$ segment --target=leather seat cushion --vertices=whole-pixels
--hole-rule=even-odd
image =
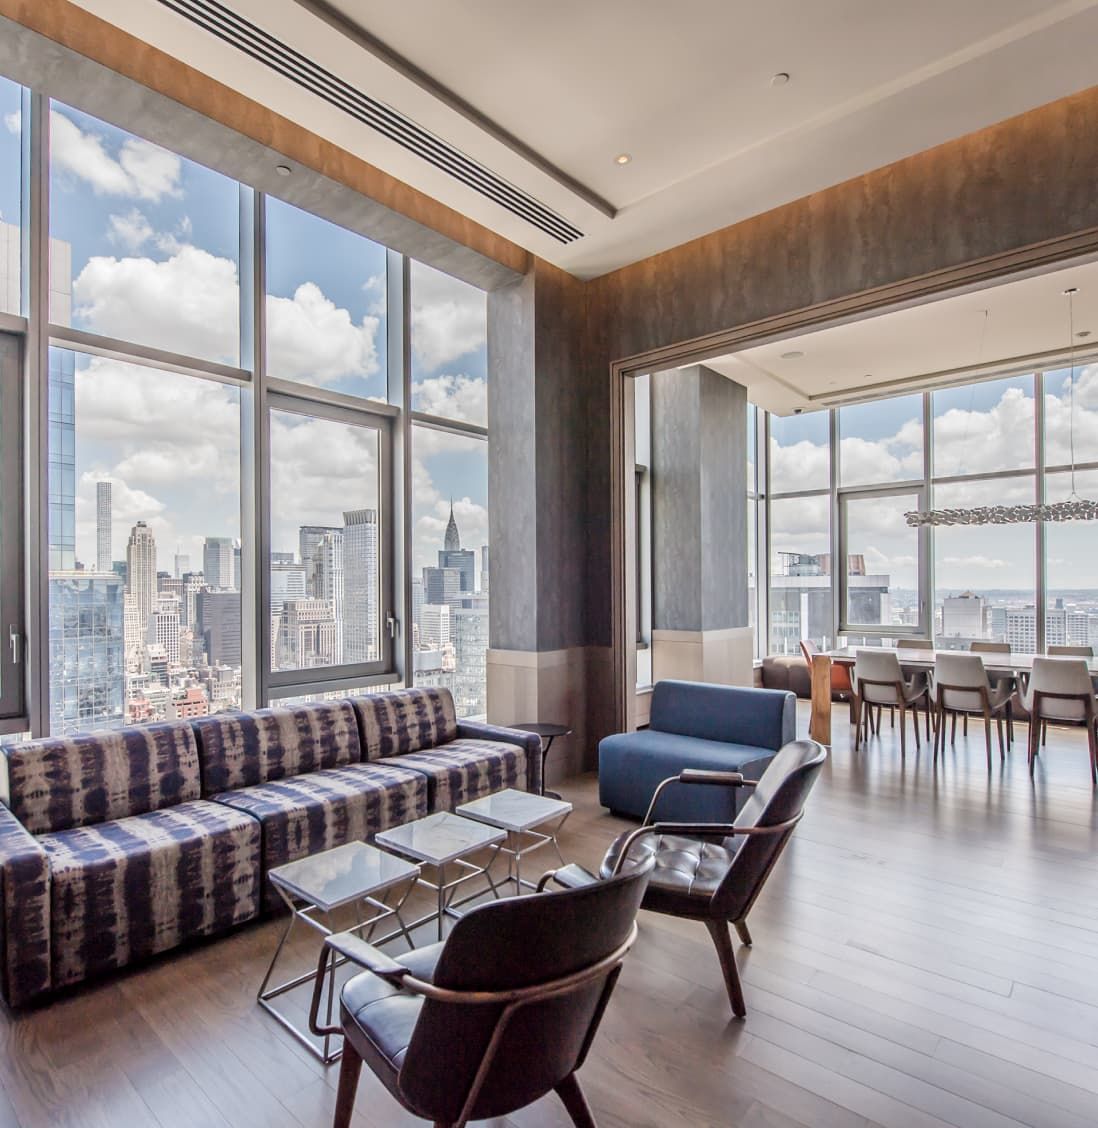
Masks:
[[[708,841],[671,834],[644,835],[634,843],[629,851],[627,865],[631,862],[641,864],[651,856],[655,856],[655,864],[641,907],[654,911],[690,916],[705,916],[710,901],[744,840],[740,837]],[[617,861],[628,832],[617,838],[605,856],[601,868],[602,878],[609,877]]]

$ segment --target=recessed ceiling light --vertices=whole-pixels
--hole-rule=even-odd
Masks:
[[[769,82],[771,87],[776,87],[783,86],[789,83],[791,75],[787,72],[778,72],[772,76]]]
[[[621,153],[615,157],[615,163],[622,166],[629,164],[632,159],[631,155],[627,153]]]
[[[285,164],[279,164],[275,166],[275,170],[278,175],[285,177],[291,175],[291,167]]]
[[[803,351],[797,350],[790,350],[779,355],[781,359],[789,360],[802,358],[805,355]]]

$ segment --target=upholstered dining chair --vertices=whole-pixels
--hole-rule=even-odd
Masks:
[[[1038,749],[1038,727],[1051,720],[1057,723],[1082,724],[1087,729],[1092,784],[1098,787],[1098,706],[1089,667],[1085,660],[1057,657],[1038,657],[1033,659],[1033,667],[1023,697],[1023,704],[1030,715],[1028,753],[1029,770],[1032,777]]]
[[[940,652],[936,655],[934,674],[934,702],[937,718],[934,746],[934,761],[938,758],[939,745],[945,751],[945,720],[950,717],[950,744],[955,740],[957,716],[980,715],[984,720],[987,763],[990,772],[992,759],[991,730],[992,719],[996,721],[1000,758],[1005,759],[1003,720],[1014,689],[998,684],[992,689],[980,654],[957,652]]]
[[[705,923],[716,948],[731,1009],[737,1018],[745,1017],[746,1007],[729,929],[732,924],[744,945],[752,944],[746,918],[803,813],[806,799],[827,757],[826,748],[812,740],[796,740],[780,749],[757,782],[744,779],[739,773],[687,769],[659,784],[643,826],[618,836],[607,852],[600,867],[603,879],[654,863],[641,908]],[[651,815],[662,790],[678,785],[752,789],[733,823],[651,823]],[[579,869],[573,865],[555,875],[561,881]]]
[[[334,1127],[349,1127],[361,1068],[364,1061],[404,1109],[443,1128],[462,1128],[471,1119],[504,1117],[555,1090],[577,1128],[596,1128],[576,1075],[592,1043],[626,955],[636,937],[636,915],[653,869],[650,860],[608,879],[567,890],[490,902],[464,914],[445,941],[392,958],[349,931],[328,937],[321,955],[310,1018],[312,1032],[344,1035]],[[332,952],[366,969],[343,985],[339,1026],[320,1026],[319,1009],[327,961]]]
[[[1090,659],[1094,658],[1094,650],[1092,646],[1079,644],[1051,644],[1046,647],[1046,654],[1051,657],[1078,657]],[[1041,746],[1047,745],[1047,721],[1043,721],[1041,725]]]
[[[897,649],[914,649],[928,651],[934,650],[934,643],[931,639],[915,638],[899,638],[896,643]]]
[[[901,753],[906,753],[906,715],[910,709],[917,748],[919,744],[918,706],[921,702],[926,710],[926,734],[929,740],[931,706],[928,680],[922,672],[916,673],[909,679],[905,679],[896,653],[891,651],[860,649],[856,651],[853,682],[856,702],[855,735],[855,750],[860,747],[863,723],[867,741],[870,730],[869,710],[875,706],[896,707],[900,712]]]
[[[1008,642],[975,640],[969,643],[969,653],[1002,654],[1011,654],[1011,646]],[[1001,675],[996,677],[995,683],[997,688],[1004,690],[1008,688],[1012,691],[1019,690],[1023,687],[1017,685],[1013,675]],[[1013,744],[1013,709],[1009,704],[1006,713],[1008,744]],[[967,737],[967,717],[966,715],[964,732]]]

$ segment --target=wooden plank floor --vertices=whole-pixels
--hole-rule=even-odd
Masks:
[[[746,1022],[730,1021],[716,960],[702,927],[644,914],[641,931],[582,1079],[603,1128],[666,1126],[965,1128],[1084,1128],[1098,1124],[1098,801],[1089,784],[1085,739],[1080,732],[1053,730],[1032,785],[1021,744],[988,777],[979,730],[933,770],[928,753],[910,750],[904,763],[886,720],[882,737],[855,755],[841,719],[830,759],[803,822],[751,918],[754,948],[739,950],[749,1012]],[[337,1069],[319,1065],[254,1005],[254,992],[282,926],[274,920],[157,962],[0,1023],[0,1126],[323,1126],[331,1123]],[[599,808],[593,776],[564,785],[577,808],[561,839],[567,857],[593,864],[622,825]],[[360,1128],[415,1124],[364,1071],[355,1121]],[[559,1128],[569,1122],[551,1096],[494,1128]],[[297,946],[296,959],[309,960],[312,941]]]

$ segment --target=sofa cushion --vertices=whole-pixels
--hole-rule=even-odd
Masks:
[[[200,800],[137,816],[42,836],[39,840],[49,856],[52,883],[51,956],[53,986],[58,987],[174,947],[190,938],[221,931],[257,915],[259,890],[259,827],[249,816],[220,805]]]
[[[519,745],[490,740],[466,738],[452,741],[432,749],[391,758],[379,762],[414,770],[426,777],[429,811],[451,811],[457,806],[506,788],[524,789],[526,785],[526,751]]]
[[[454,740],[457,736],[457,718],[452,696],[448,690],[437,688],[415,688],[400,691],[366,695],[351,699],[359,722],[364,759],[373,761],[428,749]]]
[[[347,701],[316,703],[293,708],[264,709],[249,713],[231,712],[198,719],[193,722],[198,741],[198,751],[201,767],[203,795],[210,796],[225,791],[292,777],[302,773],[334,768],[362,760],[356,717]]]
[[[307,774],[216,795],[216,800],[251,816],[262,826],[262,851],[264,880],[263,901],[267,909],[282,905],[281,897],[265,877],[271,868],[353,841],[363,840],[375,832],[427,815],[427,782],[421,773],[388,764],[357,764]]]
[[[655,730],[713,741],[756,746],[775,752],[796,737],[796,700],[792,694],[781,691],[665,679],[657,682],[652,691],[649,727]]]
[[[758,779],[774,755],[772,751],[757,746],[727,743],[650,730],[607,736],[599,744],[599,803],[615,812],[642,819],[659,782],[687,768],[740,771],[749,779]],[[730,822],[747,797],[747,792],[710,786],[674,784],[666,790],[654,813],[656,818],[666,821],[699,821]]]
[[[194,735],[188,723],[159,723],[85,735],[29,741],[6,748],[8,803],[14,815],[33,834],[52,833],[163,809],[199,798],[199,764]]]

